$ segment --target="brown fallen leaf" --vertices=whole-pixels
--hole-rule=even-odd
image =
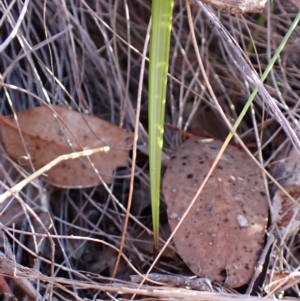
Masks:
[[[174,240],[177,251],[189,268],[197,275],[201,277],[207,277],[212,281],[224,281],[226,286],[233,287],[239,287],[249,282],[252,276],[264,244],[265,231],[268,215],[268,203],[262,179],[262,172],[246,153],[233,146],[229,145],[225,151],[212,175],[205,186],[197,201],[174,236]],[[222,145],[222,142],[209,139],[203,140],[195,137],[189,139],[180,146],[171,158],[163,180],[163,193],[168,206],[167,210],[171,229],[174,230],[208,172]]]
[[[109,146],[111,150],[91,155],[89,158],[101,176],[104,182],[111,183],[113,179],[112,174],[113,170],[117,167],[126,165],[129,150],[132,146],[133,134],[127,131],[91,115],[87,115],[58,106],[52,105],[52,110],[45,106],[39,107],[26,111],[17,114],[18,126],[13,115],[9,116],[0,116],[0,128],[1,140],[8,155],[14,160],[21,163],[27,170],[32,171],[28,160],[23,159],[28,156],[22,141],[24,141],[33,165],[35,169],[39,169],[54,159],[61,155],[90,148],[98,148],[102,146]],[[101,180],[87,158],[81,158],[74,160],[68,160],[60,163],[47,172],[43,179],[48,182],[58,187],[71,188],[75,188],[95,186],[101,184]],[[20,136],[19,129],[22,134],[22,140]]]

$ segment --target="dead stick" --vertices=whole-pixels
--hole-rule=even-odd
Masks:
[[[148,280],[162,283],[177,287],[186,287],[197,290],[202,291],[207,291],[211,292],[213,291],[212,286],[210,282],[207,278],[202,278],[186,276],[178,275],[172,275],[160,274],[152,273],[147,276],[146,281],[148,278]],[[130,277],[132,282],[137,283],[141,282],[144,278],[138,275],[131,275]]]
[[[46,165],[27,177],[27,178],[23,180],[8,190],[4,193],[0,195],[0,203],[4,202],[7,198],[17,193],[22,189],[29,183],[49,170],[59,163],[66,160],[72,159],[76,159],[80,157],[89,156],[98,152],[108,152],[111,148],[108,146],[98,148],[86,150],[62,155],[53,160]]]

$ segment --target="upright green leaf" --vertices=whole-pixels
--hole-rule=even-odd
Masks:
[[[164,122],[166,93],[167,77],[170,43],[170,37],[172,21],[173,0],[152,0],[152,24],[150,40],[149,87],[148,112],[149,116],[149,153],[150,175],[150,185],[152,212],[152,216],[155,248],[158,248],[159,236],[159,212],[160,194],[161,172],[161,166],[163,139]]]

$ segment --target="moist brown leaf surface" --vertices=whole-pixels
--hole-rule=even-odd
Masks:
[[[17,114],[17,124],[13,115],[9,116],[0,116],[0,125],[1,139],[5,149],[9,156],[16,161],[19,162],[30,171],[32,171],[29,161],[21,158],[29,153],[34,168],[39,169],[59,156],[73,152],[91,148],[97,148],[103,146],[110,146],[109,152],[102,152],[94,154],[89,157],[105,183],[111,183],[113,179],[112,174],[113,170],[117,167],[126,165],[129,150],[132,146],[133,134],[94,116],[82,114],[59,106],[52,106],[52,110],[46,106],[42,106],[26,111]],[[73,160],[68,160],[60,163],[47,172],[43,179],[48,182],[59,187],[76,188],[94,186],[101,184],[101,180],[86,157]],[[22,138],[25,144],[25,149]]]
[[[173,238],[179,254],[190,269],[198,276],[207,276],[210,280],[223,282],[230,287],[239,287],[249,282],[253,274],[264,244],[265,229],[268,215],[268,203],[262,179],[262,172],[246,153],[233,146],[228,146],[212,175],[208,181],[199,197]],[[203,181],[220,149],[222,142],[197,138],[191,138],[182,144],[172,156],[164,176],[163,189],[171,229],[174,230]]]

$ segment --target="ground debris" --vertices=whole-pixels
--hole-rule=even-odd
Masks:
[[[147,280],[150,281],[158,282],[166,284],[177,287],[187,287],[195,290],[204,291],[213,291],[211,283],[207,278],[202,278],[190,276],[174,275],[169,275],[153,273],[147,276]],[[138,283],[144,279],[141,276],[137,275],[131,275],[130,277],[132,282]]]

